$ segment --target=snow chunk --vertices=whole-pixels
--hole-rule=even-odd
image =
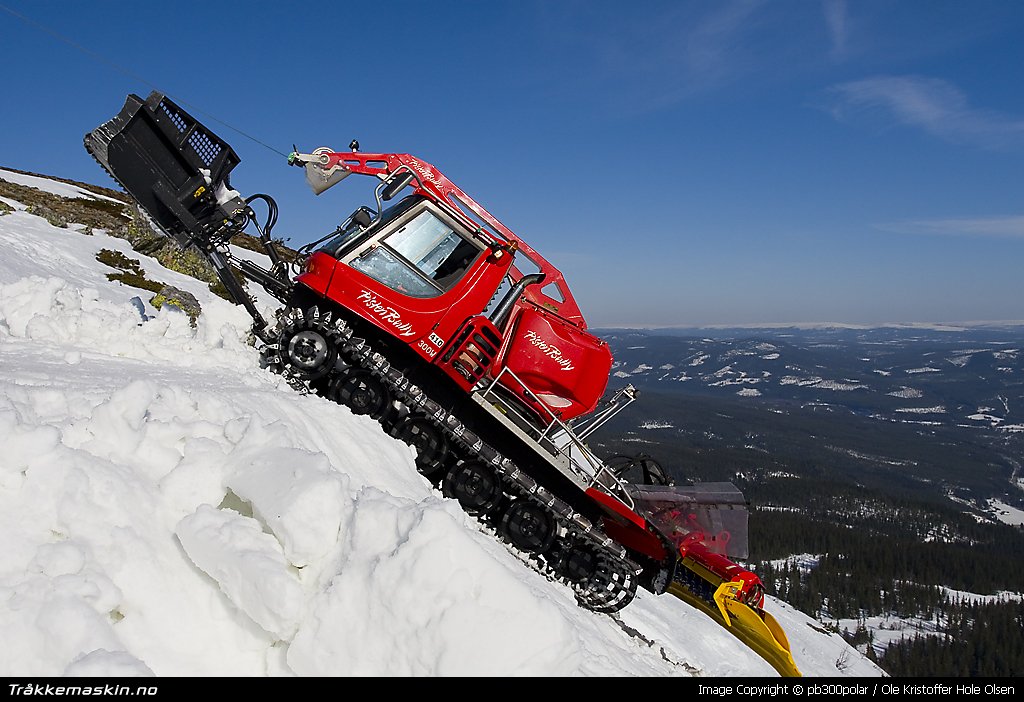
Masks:
[[[252,505],[255,516],[265,523],[281,543],[286,557],[293,566],[303,567],[321,560],[336,548],[340,532],[352,517],[354,506],[349,493],[348,478],[334,471],[324,455],[292,448],[267,448],[258,450],[241,459],[242,465],[228,481],[228,485],[235,494]]]
[[[367,488],[361,492],[348,547],[349,556],[328,588],[317,598],[313,612],[288,648],[287,663],[298,675],[387,676],[484,676],[510,673],[526,676],[556,675],[579,668],[582,655],[579,641],[551,599],[534,588],[545,581],[507,557],[504,549],[482,534],[463,528],[466,519],[453,503],[423,502],[417,504]]]
[[[241,194],[236,190],[228,188],[224,182],[219,182],[215,191],[216,201],[218,205],[222,205],[236,198],[241,198]]]
[[[75,659],[63,672],[64,677],[154,677],[155,673],[142,661],[125,651],[110,651],[103,649],[97,649]]]
[[[297,628],[304,604],[303,590],[298,580],[290,570],[280,545],[273,536],[264,533],[258,521],[229,510],[220,510],[202,504],[193,514],[182,519],[174,531],[189,558],[203,571],[216,581],[227,598],[264,629],[280,639],[290,639]]]

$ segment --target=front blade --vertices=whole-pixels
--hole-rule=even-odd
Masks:
[[[728,615],[727,621],[717,606],[710,604],[679,582],[674,582],[667,588],[669,592],[706,614],[766,661],[783,677],[798,677],[802,676],[794,661],[786,635],[776,620],[767,612],[758,613],[748,606],[734,599],[726,597],[722,603]]]

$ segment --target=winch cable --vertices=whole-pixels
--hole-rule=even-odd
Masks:
[[[96,62],[103,64],[126,76],[143,84],[150,88],[170,97],[180,104],[186,106],[259,145],[287,159],[289,155],[277,149],[195,105],[172,95],[150,81],[101,54],[78,43],[66,36],[39,22],[20,13],[5,5],[0,2],[0,9],[31,27],[48,35],[52,38],[67,45],[84,54]]]

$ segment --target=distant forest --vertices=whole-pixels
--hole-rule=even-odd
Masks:
[[[749,526],[759,554],[805,553],[819,555],[816,567],[802,570],[792,561],[777,567],[767,560],[753,562],[769,593],[824,621],[843,619],[862,620],[867,617],[888,614],[905,619],[918,619],[936,633],[923,633],[890,646],[877,656],[867,629],[844,632],[851,644],[862,645],[884,670],[895,676],[1011,676],[1024,674],[1024,604],[1019,599],[980,604],[950,594],[940,586],[972,593],[1020,592],[1024,587],[1024,530],[1003,525],[975,524],[968,542],[924,541],[892,533],[927,529],[928,524],[906,525],[894,530],[871,529],[865,525],[855,528],[822,522],[794,512],[753,512]]]
[[[913,429],[885,426],[880,431],[841,412],[779,413],[778,406],[759,407],[715,398],[677,398],[648,392],[644,411],[622,416],[594,441],[604,455],[646,453],[660,460],[677,482],[731,481],[738,486],[750,503],[750,564],[763,579],[769,592],[823,622],[888,615],[922,622],[923,631],[887,648],[875,644],[866,626],[842,632],[893,676],[1008,676],[1024,674],[1024,604],[1016,600],[984,603],[958,599],[942,587],[983,595],[1024,591],[1024,529],[978,518],[970,506],[984,507],[991,485],[1008,486],[1008,470],[992,458],[1008,447],[960,443]],[[921,456],[914,464],[873,464],[860,456]],[[818,556],[816,567],[802,569],[783,559],[800,553]],[[651,416],[673,426],[662,430],[640,428]],[[959,495],[960,503],[950,501],[949,494]]]

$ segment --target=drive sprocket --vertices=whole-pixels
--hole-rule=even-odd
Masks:
[[[272,342],[264,348],[262,354],[265,365],[272,370],[292,379],[309,382],[322,378],[332,371],[338,363],[340,349],[346,340],[351,336],[351,332],[341,319],[332,320],[331,311],[322,313],[317,306],[303,310],[291,308],[282,315],[277,326],[271,333]]]

